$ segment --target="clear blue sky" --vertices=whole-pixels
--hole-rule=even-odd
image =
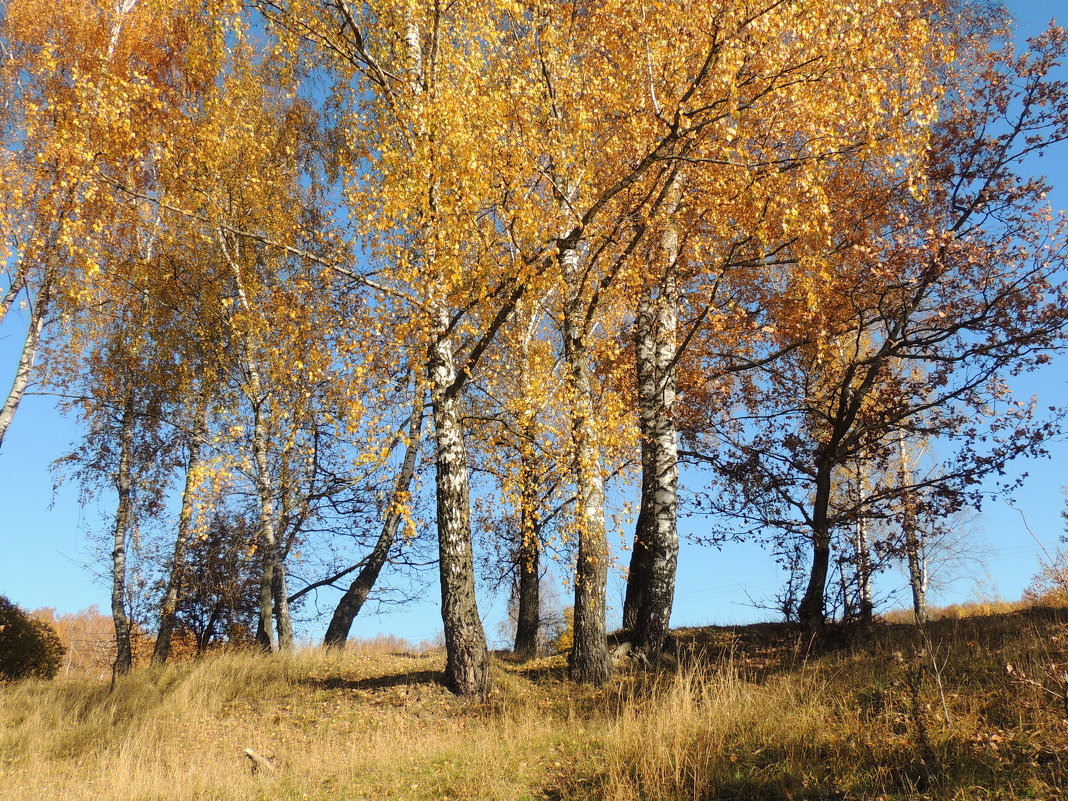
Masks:
[[[107,508],[79,507],[77,487],[68,483],[55,490],[50,465],[78,435],[73,425],[59,416],[50,399],[31,395],[25,399],[0,453],[0,592],[25,607],[53,606],[62,612],[75,611],[93,604],[108,609],[109,585],[93,575],[105,567],[95,544],[108,532]],[[673,625],[728,624],[771,618],[771,613],[753,608],[749,599],[768,600],[778,588],[782,577],[761,548],[755,545],[727,545],[721,551],[705,549],[683,542]],[[979,576],[985,594],[996,590],[1003,598],[1016,599],[1038,568],[1042,549],[1026,528],[1019,513],[1000,501],[991,501],[971,528],[970,552],[985,556],[985,567],[977,567],[931,601],[938,603],[965,600],[976,593],[974,577]],[[1015,465],[1018,471],[1030,474],[1014,502],[1024,513],[1031,530],[1051,554],[1063,530],[1064,485],[1068,484],[1068,440],[1051,442],[1052,459]],[[367,636],[387,631],[416,642],[434,637],[441,628],[435,584],[426,591],[426,601],[385,614],[360,616],[352,633]],[[1037,394],[1042,406],[1068,402],[1068,354],[1062,354],[1043,374],[1030,377],[1017,388],[1021,395]],[[1056,188],[1050,199],[1055,209],[1068,208],[1068,146],[1062,146],[1031,167],[1049,177]],[[1053,14],[1050,4],[1028,0],[1017,0],[1008,4],[1018,20],[1021,37],[1040,32]],[[7,388],[21,331],[0,327],[0,383]],[[489,638],[502,648],[497,626],[503,615],[503,599],[482,598],[481,605]],[[618,617],[623,585],[617,574],[609,582],[609,605]],[[881,580],[882,591],[904,586],[904,577],[891,573]],[[681,520],[682,535],[700,533],[700,521]],[[320,627],[305,630],[305,636],[319,636]],[[324,594],[321,601],[328,607],[335,596]],[[1061,67],[1061,75],[1068,80],[1068,69]]]

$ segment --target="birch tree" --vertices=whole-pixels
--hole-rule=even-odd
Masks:
[[[29,314],[21,329],[22,345],[9,390],[0,411],[0,444],[31,382],[39,351],[50,321],[77,308],[98,267],[102,232],[117,214],[113,197],[94,180],[98,160],[136,165],[140,138],[150,126],[165,57],[160,46],[170,33],[168,22],[135,11],[136,0],[124,0],[116,4],[78,3],[56,7],[29,0],[6,3],[0,34],[4,47],[0,76],[4,146],[0,168],[3,184],[4,265],[0,272],[6,279],[0,304],[0,324],[21,304]]]
[[[762,290],[785,259],[797,258],[785,249],[816,246],[825,235],[831,212],[827,202],[827,177],[833,166],[854,157],[882,163],[886,172],[915,169],[930,113],[925,97],[944,53],[921,8],[903,3],[893,11],[909,23],[888,26],[881,6],[767,8],[755,10],[724,6],[717,17],[718,32],[708,52],[713,75],[698,88],[706,107],[724,111],[724,115],[709,114],[699,134],[684,141],[665,160],[676,167],[665,187],[662,219],[653,228],[657,243],[649,248],[635,326],[644,478],[624,616],[625,628],[632,628],[639,652],[651,657],[660,651],[670,616],[677,537],[675,532],[678,440],[674,407],[682,350],[702,342],[701,327],[722,332],[725,320],[744,312],[736,293],[724,285],[757,282],[747,295],[756,308],[776,301]],[[670,117],[677,97],[689,99],[670,83],[663,50],[648,48],[648,104]],[[759,326],[722,343],[744,361],[747,343]],[[877,81],[891,63],[896,71],[894,80]],[[676,219],[682,192],[686,223]],[[753,267],[763,262],[769,265],[763,275]],[[843,108],[855,110],[847,117],[838,116]],[[816,265],[798,264],[806,272]]]

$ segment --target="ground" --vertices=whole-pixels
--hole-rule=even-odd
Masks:
[[[340,654],[311,649],[278,658],[247,652],[220,653],[160,669],[140,669],[116,682],[83,680],[31,681],[0,687],[0,799],[152,799],[323,799],[611,799],[994,799],[1068,797],[1068,611],[1036,608],[1010,614],[936,621],[923,633],[904,623],[830,629],[820,636],[784,624],[674,631],[674,650],[657,666],[621,662],[611,683],[598,690],[566,680],[563,654],[520,665],[503,653],[494,657],[495,694],[482,700],[459,699],[440,684],[443,654],[350,649]],[[257,767],[246,748],[270,763]]]

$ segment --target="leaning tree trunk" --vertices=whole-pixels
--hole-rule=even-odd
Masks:
[[[128,673],[132,667],[131,623],[126,610],[126,567],[127,545],[132,518],[133,485],[132,468],[132,456],[135,422],[134,403],[132,391],[128,391],[120,423],[119,446],[119,459],[115,480],[118,501],[113,535],[111,608],[116,636],[116,659],[114,665],[115,674],[120,675]]]
[[[44,280],[32,308],[30,323],[25,339],[14,379],[6,400],[0,412],[0,446],[29,385],[34,363],[51,301],[51,271],[46,266]],[[110,64],[126,17],[136,4],[137,0],[120,0],[113,9],[116,15],[112,22],[108,48],[105,57],[105,65]],[[8,291],[3,301],[5,315],[18,292]],[[24,269],[20,264],[9,288],[14,289],[21,273],[21,281],[26,282]],[[68,191],[68,196],[73,197],[76,190],[72,186]]]
[[[380,536],[359,573],[339,602],[332,616],[324,638],[324,646],[337,648],[344,647],[353,623],[374,586],[386,562],[403,518],[403,507],[407,501],[421,443],[424,413],[424,393],[417,383],[405,447],[404,457],[396,478]]]
[[[191,533],[195,491],[197,486],[201,450],[207,427],[207,399],[202,395],[195,414],[194,423],[189,444],[186,472],[176,537],[167,586],[160,604],[158,631],[151,661],[155,665],[164,664],[169,657],[172,635],[176,622],[176,612],[189,539]]]
[[[442,600],[442,615],[447,656],[445,680],[450,688],[461,695],[486,695],[491,689],[488,650],[476,604],[467,457],[452,345],[447,335],[449,316],[446,309],[438,309],[436,337],[429,352],[429,373],[435,435],[437,522],[439,542],[439,576]]]
[[[655,658],[662,651],[667,635],[673,602],[679,545],[677,529],[678,437],[674,414],[676,390],[676,368],[678,304],[677,273],[679,238],[675,217],[681,197],[681,175],[676,174],[669,187],[664,208],[665,218],[658,242],[649,259],[653,274],[660,277],[659,286],[648,281],[642,294],[636,319],[636,359],[643,476],[640,506],[624,609],[624,627],[631,630],[636,652],[646,658]]]
[[[36,301],[32,307],[29,324],[14,377],[8,395],[0,412],[0,447],[3,441],[20,404],[30,384],[35,360],[50,303],[50,292],[47,282],[39,291]]]
[[[580,254],[573,243],[560,251],[559,260],[568,295],[563,312],[564,353],[567,369],[570,394],[571,430],[574,454],[579,543],[575,579],[574,628],[573,645],[569,660],[570,675],[576,681],[598,685],[605,683],[610,676],[606,624],[606,604],[608,549],[604,515],[605,493],[596,429],[590,359],[586,344],[585,317],[579,268]]]
[[[3,297],[0,301],[0,324],[4,321],[19,294],[26,288],[25,281],[26,272],[24,258],[14,257],[14,268],[8,272],[10,283]]]

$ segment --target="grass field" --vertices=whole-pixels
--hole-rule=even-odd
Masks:
[[[923,635],[904,623],[834,631],[820,644],[798,629],[773,624],[677,631],[675,657],[655,670],[622,663],[611,685],[595,691],[566,681],[562,654],[521,665],[500,654],[495,660],[496,694],[479,702],[456,698],[440,685],[441,653],[396,653],[389,647],[353,649],[340,654],[311,649],[275,658],[248,652],[221,653],[158,670],[143,668],[115,683],[71,679],[0,686],[0,800],[262,799],[266,800],[457,799],[903,799],[1068,798],[1068,610],[1031,609],[993,616],[938,620]],[[245,748],[266,758],[272,767],[256,769]]]

